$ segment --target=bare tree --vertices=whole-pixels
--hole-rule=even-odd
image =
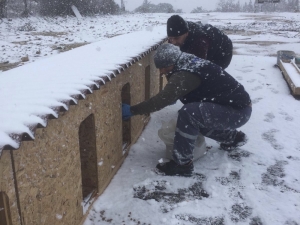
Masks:
[[[28,17],[29,16],[28,1],[29,0],[23,0],[24,2],[24,10],[21,15],[24,17]]]
[[[120,8],[118,4],[113,0],[87,0],[89,1],[83,0],[40,0],[41,4],[41,9],[40,11],[42,15],[50,16],[63,15],[73,15],[73,10],[72,12],[71,7],[72,5],[76,6],[82,15],[93,15],[98,13],[109,14],[116,14],[120,12]]]
[[[121,0],[121,6],[120,10],[123,12],[125,12],[125,7],[124,0]]]
[[[0,0],[0,18],[3,18],[7,16],[5,12],[6,10],[7,0]]]
[[[197,7],[190,12],[193,13],[199,13],[208,12],[202,8],[202,6],[198,7]]]

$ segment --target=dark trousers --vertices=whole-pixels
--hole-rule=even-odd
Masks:
[[[193,159],[193,153],[195,141],[199,133],[207,137],[222,143],[231,143],[234,139],[237,132],[236,128],[243,126],[249,119],[251,115],[252,108],[249,106],[244,109],[235,109],[231,107],[212,103],[205,102],[203,103],[196,102],[185,104],[179,111],[174,141],[173,158],[175,162],[181,165],[187,163]]]

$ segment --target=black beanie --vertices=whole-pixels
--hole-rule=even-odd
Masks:
[[[167,22],[167,33],[168,37],[175,37],[180,36],[188,32],[188,25],[186,21],[181,17],[178,15],[174,15],[170,17]]]
[[[172,44],[167,43],[158,47],[158,48],[154,56],[154,60],[156,68],[166,68],[170,66],[175,65],[181,54],[182,53],[178,47]]]

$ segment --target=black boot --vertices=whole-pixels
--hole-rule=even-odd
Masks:
[[[247,143],[247,138],[245,134],[245,133],[241,132],[243,131],[238,131],[235,138],[233,142],[229,143],[221,143],[220,145],[221,149],[225,150],[226,151],[230,151],[236,149],[238,147],[242,146]]]
[[[171,176],[176,176],[176,175],[180,176],[184,176],[188,177],[192,176],[194,168],[193,161],[191,161],[188,163],[184,165],[178,165],[175,161],[171,160],[171,161],[165,163],[161,163],[157,164],[156,168],[160,171],[158,172],[162,172],[166,175]]]

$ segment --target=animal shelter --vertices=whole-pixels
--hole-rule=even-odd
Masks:
[[[34,139],[27,133],[18,134],[14,133],[8,135],[19,143],[18,149],[9,144],[2,146],[0,160],[0,225],[40,225],[47,224],[56,225],[60,224],[69,225],[82,224],[91,204],[106,188],[126,157],[131,146],[135,143],[149,119],[149,116],[137,116],[127,121],[122,121],[121,103],[135,104],[148,99],[156,94],[162,89],[165,82],[159,75],[159,71],[154,67],[153,56],[156,49],[164,40],[148,49],[117,68],[108,75],[95,81],[97,85],[93,84],[79,94],[73,95],[71,100],[62,102],[65,106],[52,108],[58,114],[57,118],[50,114],[42,115],[42,119],[47,122],[46,126],[39,124],[28,127],[34,134]]]

